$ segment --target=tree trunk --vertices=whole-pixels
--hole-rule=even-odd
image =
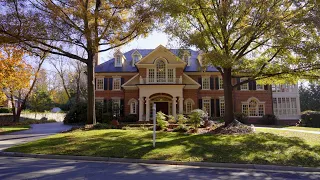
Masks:
[[[93,62],[94,60],[92,54],[89,54],[88,57],[87,69],[88,73],[87,77],[88,83],[88,96],[87,113],[87,124],[96,124],[95,109],[95,91],[94,72],[94,66]]]
[[[224,93],[225,108],[225,112],[224,116],[225,126],[226,126],[233,122],[234,118],[233,100],[233,96],[232,91],[233,93],[232,81],[231,72],[231,68],[228,68],[224,69],[223,79]]]
[[[16,109],[14,99],[13,93],[11,91],[10,96],[12,108],[13,118],[13,122],[18,122],[16,115]]]

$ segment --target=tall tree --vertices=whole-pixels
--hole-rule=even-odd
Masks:
[[[241,85],[252,81],[259,80],[259,83],[270,83],[276,80],[280,82],[295,82],[299,76],[313,76],[314,71],[319,70],[319,63],[316,59],[316,54],[318,51],[319,40],[318,33],[313,26],[303,23],[302,19],[314,8],[313,1],[303,0],[305,1],[279,0],[267,1],[251,0],[159,0],[160,8],[169,17],[166,17],[166,32],[174,38],[178,38],[183,46],[188,47],[195,47],[203,51],[201,58],[204,65],[214,65],[222,75],[223,81],[225,104],[226,111],[224,115],[225,125],[230,124],[234,118],[233,111],[234,113],[232,93],[234,89]],[[232,78],[247,78],[247,80],[240,82],[232,82]]]
[[[95,123],[95,114],[94,69],[98,53],[111,50],[127,43],[137,37],[147,33],[151,30],[153,21],[156,14],[153,6],[149,4],[149,0],[144,1],[136,0],[126,0],[118,1],[112,0],[108,1],[94,0],[82,0],[78,1],[74,0],[67,1],[37,0],[8,0],[4,3],[5,7],[0,16],[0,38],[3,43],[18,43],[26,47],[52,53],[53,54],[64,56],[83,62],[87,65],[88,89],[88,112],[87,123]],[[74,51],[76,47],[86,52],[85,58],[80,56]]]
[[[26,94],[29,95],[31,90],[26,93],[27,90],[30,86],[30,82],[32,74],[32,68],[24,59],[24,52],[22,49],[10,46],[4,46],[1,50],[2,54],[2,58],[0,60],[0,68],[1,66],[0,74],[2,74],[0,89],[5,89],[9,95],[12,104],[13,118],[15,122],[19,121],[20,114],[26,99],[21,98]],[[15,100],[16,100],[17,98],[17,104]]]

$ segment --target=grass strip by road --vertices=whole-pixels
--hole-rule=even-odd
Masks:
[[[30,129],[30,125],[20,125],[16,126],[0,126],[0,134],[6,134],[18,131],[21,131]]]
[[[320,167],[320,143],[317,141],[313,142],[297,137],[286,137],[278,134],[261,132],[253,134],[241,135],[214,135],[196,134],[192,135],[169,132],[157,132],[157,139],[156,148],[152,148],[152,131],[132,130],[111,130],[100,130],[78,131],[54,135],[34,142],[20,145],[10,148],[4,151],[38,154],[74,155],[81,156],[97,156],[122,158],[145,159],[168,160],[178,161],[197,162],[203,161],[208,162],[237,163],[271,164],[278,165],[311,166]]]
[[[285,127],[283,128],[292,129],[300,130],[313,131],[320,131],[320,128],[306,127],[292,126],[288,126],[290,127]]]

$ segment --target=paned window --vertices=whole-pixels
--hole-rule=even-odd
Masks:
[[[137,111],[137,102],[133,101],[130,103],[130,114],[136,114],[137,113],[136,109]]]
[[[98,87],[95,89],[100,90],[104,90],[104,79],[102,78],[97,78],[97,83],[96,81],[97,85],[96,87]]]
[[[246,83],[241,85],[240,86],[240,90],[248,90],[249,88],[248,87],[248,83]],[[240,82],[242,82],[248,79],[246,78],[240,78]]]
[[[250,98],[248,102],[244,103],[242,103],[242,113],[246,114],[251,117],[260,117],[264,115],[265,114],[265,110],[264,103],[259,102],[257,99],[253,98]]]
[[[112,104],[113,116],[115,117],[119,117],[120,115],[120,99],[114,99],[112,100]]]
[[[224,98],[220,98],[220,116],[224,116],[225,112],[225,103]]]
[[[211,112],[210,114],[211,108],[211,106],[210,99],[203,99],[203,110],[209,114],[210,116]]]
[[[222,90],[223,88],[223,81],[222,77],[219,77],[219,89]]]
[[[115,58],[115,67],[121,67],[121,56],[119,55],[118,54]]]
[[[202,89],[205,90],[209,90],[210,88],[210,78],[208,77],[202,77]]]
[[[157,73],[157,82],[166,82],[166,72],[165,63],[161,60],[159,60],[156,65]]]
[[[154,75],[155,69],[149,69],[148,72],[149,78],[149,82],[155,82],[155,76]]]
[[[113,90],[120,90],[121,88],[121,78],[113,78]]]
[[[174,69],[168,69],[168,82],[174,82]]]

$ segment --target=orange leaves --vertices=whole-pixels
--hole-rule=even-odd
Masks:
[[[32,71],[32,70],[31,66],[24,61],[24,51],[21,49],[14,47],[10,46],[6,46],[1,48],[0,53],[0,89],[6,88],[7,89],[11,91],[21,90],[22,89],[27,88],[30,84],[30,79]]]

